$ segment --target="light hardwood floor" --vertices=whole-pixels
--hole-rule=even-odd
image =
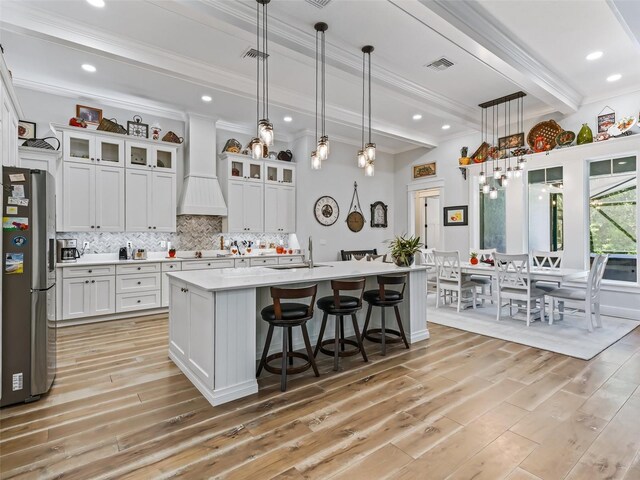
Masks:
[[[290,378],[288,392],[280,393],[277,376],[262,376],[260,394],[214,409],[167,358],[167,319],[161,316],[59,329],[59,371],[52,392],[36,403],[1,410],[1,478],[146,479],[166,478],[395,479],[640,479],[640,327],[589,362],[431,324],[431,339],[413,346],[409,352],[396,345],[385,358],[378,354],[379,345],[367,343],[370,363],[365,364],[356,356],[345,359],[340,372],[332,372],[332,359],[320,356],[321,377],[317,380],[310,372]]]

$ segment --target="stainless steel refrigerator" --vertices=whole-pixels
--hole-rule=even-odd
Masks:
[[[49,390],[55,377],[56,356],[55,221],[55,183],[53,177],[46,171],[5,167],[3,171],[2,252],[2,370],[0,406],[32,401]]]

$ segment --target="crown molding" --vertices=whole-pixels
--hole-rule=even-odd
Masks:
[[[607,4],[626,34],[635,45],[636,49],[640,50],[640,32],[635,33],[633,29],[629,25],[626,19],[624,14],[621,12],[616,4],[616,0],[606,0]]]
[[[387,0],[399,8],[442,35],[523,90],[537,97],[561,113],[568,114],[576,111],[582,100],[580,93],[550,70],[514,38],[507,28],[488,12],[479,2],[467,0],[452,1],[442,0]]]
[[[185,121],[187,118],[185,113],[169,106],[159,103],[141,99],[137,97],[130,97],[120,96],[120,98],[115,98],[110,94],[93,91],[83,90],[74,85],[63,86],[33,81],[17,77],[13,79],[16,87],[55,95],[68,98],[81,99],[89,98],[98,102],[104,105],[133,111],[137,113],[143,113],[164,118],[181,121]]]

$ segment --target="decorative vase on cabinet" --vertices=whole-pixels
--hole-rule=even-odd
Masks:
[[[587,144],[593,142],[593,134],[590,128],[587,123],[584,123],[577,136],[577,145]]]

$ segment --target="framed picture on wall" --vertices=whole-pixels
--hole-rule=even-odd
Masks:
[[[603,114],[597,116],[597,129],[598,127],[597,133],[607,132],[609,128],[615,124],[615,112],[612,112]]]
[[[417,165],[413,166],[413,179],[417,179],[425,177],[436,176],[436,162],[430,162],[432,163]]]
[[[102,110],[100,109],[82,105],[76,105],[76,117],[82,118],[86,123],[91,124],[99,124],[102,119]]]
[[[36,123],[32,122],[20,120],[18,123],[18,138],[22,140],[36,139]]]
[[[443,215],[444,219],[444,226],[468,226],[468,206],[456,206],[444,207],[444,211]]]

